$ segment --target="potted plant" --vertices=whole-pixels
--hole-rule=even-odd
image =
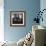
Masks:
[[[42,9],[44,10],[38,12],[37,16],[35,17],[33,21],[37,22],[35,23],[40,23],[40,18],[43,23],[43,16],[42,18],[43,13],[46,9]]]

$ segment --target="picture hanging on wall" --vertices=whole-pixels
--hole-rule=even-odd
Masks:
[[[10,11],[10,26],[25,26],[26,24],[26,12],[24,11]]]

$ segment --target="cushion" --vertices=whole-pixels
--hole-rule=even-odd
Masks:
[[[22,38],[17,42],[17,46],[23,46],[24,41],[25,37],[23,38]]]

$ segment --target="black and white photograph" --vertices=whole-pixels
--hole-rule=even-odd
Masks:
[[[25,24],[25,11],[11,11],[10,14],[10,25],[13,26],[24,26]]]

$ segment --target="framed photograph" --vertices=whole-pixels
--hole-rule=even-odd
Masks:
[[[25,11],[10,11],[10,25],[13,26],[25,26],[26,24],[26,15]]]

